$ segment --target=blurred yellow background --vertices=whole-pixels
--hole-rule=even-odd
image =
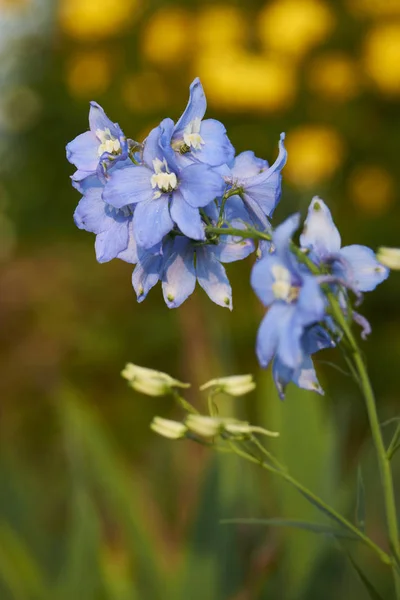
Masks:
[[[119,375],[126,361],[164,370],[196,387],[211,377],[252,371],[260,381],[259,392],[238,403],[222,399],[220,408],[255,420],[278,421],[304,449],[287,440],[286,460],[318,485],[318,467],[340,480],[345,498],[352,498],[355,457],[363,456],[367,421],[354,385],[323,361],[317,367],[327,394],[323,399],[294,391],[282,407],[255,361],[254,342],[262,311],[248,284],[252,259],[228,267],[233,290],[233,313],[213,305],[199,289],[178,311],[168,311],[156,287],[143,304],[137,304],[130,282],[131,266],[120,262],[96,264],[91,234],[76,230],[71,217],[80,196],[69,185],[73,168],[65,159],[65,144],[87,128],[88,101],[97,100],[113,121],[118,121],[127,136],[140,141],[166,115],[177,120],[187,103],[189,84],[199,75],[208,100],[208,115],[223,121],[238,153],[248,149],[273,162],[280,132],[285,130],[289,161],[283,172],[283,196],[274,219],[275,225],[291,212],[305,209],[314,194],[328,202],[345,244],[400,246],[400,2],[396,0],[239,0],[230,2],[135,0],[0,0],[0,439],[1,443],[0,478],[6,486],[0,514],[0,579],[0,600],[43,597],[26,591],[40,577],[58,583],[49,597],[123,600],[168,598],[225,600],[362,598],[363,590],[334,554],[324,553],[308,535],[296,546],[293,535],[241,529],[235,542],[240,557],[234,556],[230,534],[219,532],[218,516],[276,516],[286,509],[303,512],[304,506],[278,488],[268,498],[268,485],[251,473],[244,493],[236,462],[221,473],[208,452],[186,444],[176,447],[150,433],[147,427],[154,413],[173,418],[179,414],[169,401],[143,398],[129,390]],[[398,412],[398,366],[400,358],[400,281],[394,276],[364,302],[361,311],[372,321],[373,335],[364,346],[384,418]],[[174,580],[168,593],[151,585],[168,573]],[[319,450],[331,466],[311,462]],[[45,575],[33,575],[32,560],[39,562]],[[371,518],[376,538],[382,536],[378,519]],[[97,503],[96,490],[103,485],[106,497]],[[221,489],[218,503],[213,495],[216,480]],[[367,472],[376,478],[366,450]],[[385,585],[385,573],[376,568],[376,577]],[[105,441],[95,437],[106,423]],[[72,572],[66,583],[59,574]],[[194,390],[189,399],[200,402]],[[316,448],[309,450],[313,434]],[[328,360],[341,362],[333,353]]]

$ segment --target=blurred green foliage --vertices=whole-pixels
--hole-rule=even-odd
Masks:
[[[262,311],[248,284],[252,259],[228,268],[234,292],[233,314],[210,303],[200,289],[178,311],[167,311],[158,288],[139,306],[130,285],[131,266],[118,261],[101,266],[95,262],[92,235],[76,230],[71,217],[79,196],[68,184],[72,169],[65,159],[65,143],[87,128],[88,100],[97,99],[130,137],[142,138],[164,116],[178,117],[186,104],[190,80],[200,74],[209,100],[209,115],[223,121],[238,152],[251,148],[257,155],[273,160],[280,131],[286,131],[289,154],[282,201],[275,222],[294,210],[305,210],[312,195],[320,194],[332,209],[345,243],[399,245],[399,57],[400,21],[396,2],[300,0],[233,2],[103,0],[101,5],[93,0],[1,0],[0,9],[0,600],[68,599],[153,600],[231,600],[368,598],[366,591],[343,551],[331,539],[290,529],[220,524],[220,519],[240,517],[280,517],[316,521],[319,513],[295,491],[233,458],[216,456],[197,446],[158,439],[147,429],[153,414],[180,417],[170,399],[145,399],[130,391],[118,375],[127,360],[164,371],[194,384],[187,397],[198,405],[197,385],[215,376],[253,371],[259,381],[258,391],[242,400],[219,399],[220,413],[236,415],[281,431],[278,454],[298,478],[351,517],[356,511],[357,465],[361,459],[365,493],[367,531],[380,545],[385,543],[377,468],[369,446],[364,406],[352,381],[327,363],[341,363],[337,354],[328,351],[317,366],[327,395],[323,398],[292,390],[283,405],[277,398],[268,375],[259,371],[254,354],[254,339]],[[398,365],[400,357],[400,285],[394,276],[366,300],[361,310],[373,323],[373,333],[365,349],[383,420],[398,412]],[[390,598],[390,577],[369,552],[349,542],[347,550],[385,598]]]

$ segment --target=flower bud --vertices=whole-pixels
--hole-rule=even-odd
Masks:
[[[121,374],[124,378],[128,380],[129,385],[135,390],[147,395],[154,396],[160,396],[165,395],[171,392],[173,388],[178,387],[185,388],[190,386],[190,384],[183,383],[173,378],[168,374],[158,371],[138,366],[128,362]]]
[[[259,433],[268,436],[273,437],[277,437],[280,435],[279,432],[273,432],[257,426],[253,426],[246,422],[241,422],[237,421],[239,422],[234,422],[225,424],[225,431],[233,435],[244,435],[254,433]]]
[[[400,270],[400,248],[380,247],[376,253],[376,257],[379,262],[390,269],[396,270]]]
[[[219,434],[219,433],[223,427],[224,419],[209,416],[197,415],[189,415],[186,421],[186,425],[190,431],[198,435],[205,437],[213,437]]]
[[[150,427],[153,431],[164,437],[171,439],[179,439],[185,436],[187,431],[187,427],[183,423],[159,417],[154,417]]]
[[[204,384],[200,388],[201,391],[212,388],[216,391],[224,392],[233,396],[241,396],[255,389],[256,385],[252,375],[237,375],[228,377],[214,379]]]

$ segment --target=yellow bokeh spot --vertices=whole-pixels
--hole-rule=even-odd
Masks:
[[[295,185],[308,188],[331,177],[338,168],[343,160],[344,150],[344,144],[342,139],[336,131],[328,126],[320,125],[304,125],[288,133],[286,140],[286,145],[288,152],[288,162],[285,168],[285,177]]]
[[[348,187],[350,197],[353,201],[362,211],[374,216],[379,215],[385,212],[393,202],[395,195],[395,185],[392,176],[382,167],[375,165],[362,165],[355,169],[349,178]]]
[[[317,93],[327,98],[340,101],[345,101],[351,99],[358,93],[359,87],[359,81],[357,65],[349,57],[342,53],[329,53],[317,58],[309,65],[308,72],[308,80],[311,89]]]
[[[244,111],[255,110],[263,112],[283,110],[289,107],[294,101],[296,90],[296,80],[292,66],[286,62],[273,57],[268,58],[237,51],[220,55],[217,61],[214,54],[203,53],[198,59],[196,71],[200,76],[207,89],[207,97],[211,105],[221,108],[236,111]]]
[[[122,87],[122,97],[127,108],[134,112],[147,113],[163,108],[166,104],[168,100],[168,91],[163,80],[158,73],[149,71],[128,76],[124,81]]]
[[[106,91],[111,82],[112,69],[110,58],[103,52],[95,51],[76,54],[72,58],[67,66],[67,72],[66,76],[68,88],[71,94],[76,97],[92,99],[93,96],[101,94]]]
[[[395,95],[400,94],[400,23],[385,23],[375,28],[368,33],[365,46],[364,59],[364,63],[367,74],[371,77],[380,90],[389,95]]]
[[[145,27],[142,38],[142,51],[145,58],[154,63],[164,66],[173,66],[178,62],[185,61],[191,54],[193,47],[192,41],[193,37],[193,19],[188,11],[178,8],[173,8],[164,8],[153,14]]]
[[[287,53],[296,58],[302,58],[311,48],[325,40],[334,27],[335,19],[329,6],[320,0],[276,0],[272,3],[266,4],[259,15],[259,33],[261,41],[267,51],[272,49]]]
[[[347,0],[347,5],[350,11],[358,16],[375,17],[400,16],[400,4],[399,0]]]
[[[118,33],[129,25],[138,5],[138,0],[60,0],[59,18],[62,29],[69,35],[75,38],[85,40],[102,39]]]
[[[234,6],[222,5],[206,6],[198,15],[195,28],[195,33],[200,50],[205,49],[227,47],[239,47],[244,44],[246,37],[246,31],[244,27],[245,18],[242,12]]]

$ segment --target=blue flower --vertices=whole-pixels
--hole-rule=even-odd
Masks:
[[[304,332],[301,339],[301,345],[303,353],[302,360],[297,368],[288,368],[277,355],[273,361],[272,371],[275,384],[281,399],[284,398],[286,386],[291,382],[295,383],[299,387],[311,391],[315,391],[323,396],[324,392],[318,381],[311,355],[322,349],[334,347],[335,343],[329,334],[318,324],[307,328]]]
[[[115,258],[121,258],[125,260],[124,254],[128,249],[131,229],[133,216],[132,211],[128,206],[118,210],[105,203],[102,197],[104,185],[96,175],[92,175],[74,184],[83,195],[74,213],[74,220],[77,227],[96,234],[95,247],[97,261],[101,263],[109,261]],[[130,262],[137,262],[130,246],[129,251]]]
[[[195,78],[190,87],[190,98],[185,110],[173,129],[171,144],[176,153],[177,162],[183,166],[196,162],[204,163],[210,166],[216,166],[231,162],[235,153],[234,149],[227,136],[225,127],[219,121],[212,119],[202,120],[206,111],[206,100],[203,88],[199,78]]]
[[[90,130],[78,136],[66,146],[67,159],[79,169],[75,174],[75,180],[81,180],[89,176],[97,171],[100,177],[102,176],[106,167],[110,164],[120,160],[125,160],[128,155],[128,143],[121,129],[117,123],[113,123],[106,115],[103,109],[97,103],[92,101],[90,104],[89,119]]]
[[[357,292],[366,292],[374,290],[378,284],[382,283],[389,276],[389,270],[378,262],[374,252],[370,248],[360,245],[352,245],[341,248],[341,238],[339,232],[334,223],[329,209],[320,198],[314,197],[308,209],[308,214],[300,240],[301,247],[310,249],[310,258],[318,264],[322,263],[331,266],[333,274],[344,281],[352,289]]]
[[[267,217],[271,217],[281,197],[281,171],[286,162],[287,154],[284,144],[285,133],[281,133],[279,144],[279,153],[277,158],[273,165],[269,166],[268,162],[255,156],[253,152],[247,151],[240,154],[235,158],[233,165],[229,168],[225,165],[219,170],[232,189],[237,189],[239,194],[245,203],[251,215],[262,228],[270,228],[269,222]]]
[[[175,158],[175,153],[170,144],[174,125],[172,119],[165,119],[160,125],[152,130],[145,142],[140,165],[132,165],[128,169],[112,170],[102,196],[106,202],[119,209],[131,205],[136,205],[134,213],[134,230],[137,244],[145,249],[149,249],[162,240],[164,236],[170,232],[176,224],[184,235],[196,240],[205,240],[204,225],[198,209],[206,206],[216,198],[222,195],[225,185],[222,177],[209,166],[199,163],[180,168]]]
[[[288,219],[276,229],[273,235],[275,250],[273,254],[265,255],[254,265],[251,277],[251,285],[260,299],[269,309],[260,326],[257,338],[257,356],[262,367],[266,368],[275,356],[283,366],[295,370],[300,368],[305,356],[302,340],[306,328],[322,320],[325,312],[325,301],[316,278],[309,273],[306,269],[297,263],[294,256],[289,249],[289,244],[291,237],[299,224],[299,216],[297,213]]]

